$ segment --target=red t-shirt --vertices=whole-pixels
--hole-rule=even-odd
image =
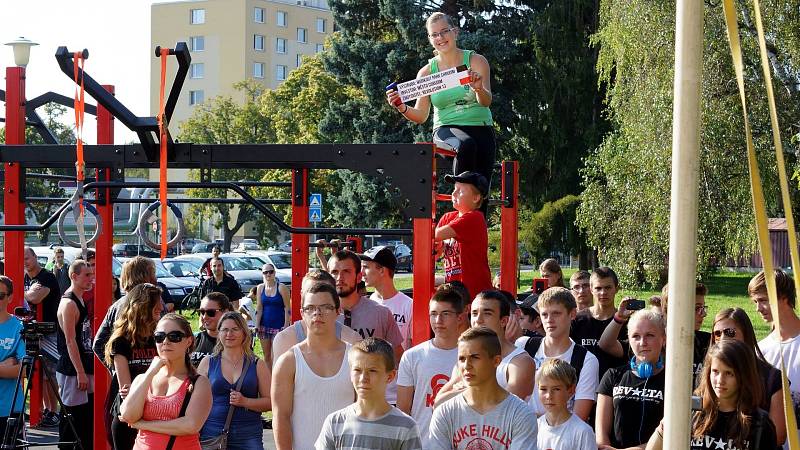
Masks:
[[[487,255],[488,247],[488,231],[483,214],[476,209],[460,216],[456,210],[443,214],[438,223],[436,228],[448,225],[456,232],[456,237],[444,241],[443,254],[444,258],[445,278],[447,282],[456,280],[464,283],[473,299],[480,291],[492,288],[491,279]],[[470,298],[467,303],[472,302]]]

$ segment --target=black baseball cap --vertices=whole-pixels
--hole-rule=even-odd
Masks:
[[[519,307],[524,311],[528,311],[529,316],[531,311],[535,312],[538,316],[538,302],[539,294],[533,293],[527,297],[521,302],[518,303]]]
[[[391,248],[384,246],[377,246],[370,249],[363,254],[358,255],[362,261],[372,261],[395,272],[397,265],[397,260]]]
[[[489,185],[487,178],[477,172],[465,171],[456,176],[448,174],[444,177],[445,181],[451,183],[455,183],[457,182],[471,184],[478,190],[482,197],[486,197],[488,195]]]

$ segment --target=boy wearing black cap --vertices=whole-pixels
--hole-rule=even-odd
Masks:
[[[372,248],[359,256],[362,262],[362,271],[365,284],[375,289],[370,298],[391,310],[403,338],[403,348],[407,350],[410,346],[410,336],[412,313],[412,299],[395,288],[393,278],[397,265],[397,260],[391,248],[386,246],[379,246]]]
[[[435,240],[437,244],[437,252],[443,252],[446,283],[455,280],[464,282],[472,298],[483,290],[492,289],[487,253],[488,247],[488,231],[484,215],[478,210],[488,195],[488,182],[484,176],[474,172],[462,172],[459,176],[446,175],[445,180],[454,184],[452,195],[452,201],[455,211],[448,212],[440,218],[435,231]]]

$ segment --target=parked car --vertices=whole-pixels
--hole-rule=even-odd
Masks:
[[[153,259],[156,267],[156,275],[158,282],[164,284],[175,302],[180,302],[184,296],[192,292],[193,289],[200,284],[199,279],[188,277],[179,278],[174,276],[164,265],[159,259]]]
[[[412,254],[411,249],[408,245],[401,243],[394,245],[386,245],[386,247],[392,250],[397,260],[397,271],[413,272],[413,258]]]
[[[250,288],[262,283],[263,279],[261,271],[261,267],[254,268],[251,262],[241,259],[237,254],[223,254],[219,256],[223,262],[225,270],[233,276],[239,284],[243,292],[247,294]],[[197,254],[183,255],[174,258],[177,260],[189,260],[202,267],[206,260],[212,256],[210,253],[195,253]],[[284,277],[278,274],[278,280],[282,283],[291,286],[291,277]]]
[[[112,245],[112,255],[118,257],[131,257],[139,255],[152,258],[161,256],[159,252],[145,245],[124,243],[120,243]]]
[[[260,270],[262,265],[265,263],[271,263],[276,269],[276,275],[281,283],[287,284],[282,280],[291,280],[291,273],[292,269],[291,264],[291,253],[287,252],[273,251],[252,251],[240,257],[253,262],[260,261],[257,268]]]
[[[184,259],[177,259],[172,258],[163,260],[163,264],[166,270],[170,272],[174,276],[178,278],[193,278],[199,281],[200,273],[200,265],[196,264],[194,260]]]
[[[220,246],[221,249],[222,246],[215,242],[208,243],[207,241],[203,243],[199,243],[195,245],[191,248],[191,254],[202,253],[210,253],[215,246]]]
[[[257,240],[255,239],[245,239],[232,251],[237,252],[244,252],[252,250],[260,250],[261,248]]]
[[[202,239],[192,238],[182,239],[181,244],[181,253],[191,253],[194,246],[198,244],[206,243],[208,242]]]

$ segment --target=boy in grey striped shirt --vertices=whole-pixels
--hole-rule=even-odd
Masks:
[[[349,351],[350,375],[357,396],[356,403],[331,414],[327,417],[315,445],[315,450],[364,449],[399,450],[421,450],[420,436],[416,423],[412,418],[387,402],[385,396],[387,386],[397,375],[393,346],[380,338],[368,338],[353,345]]]

